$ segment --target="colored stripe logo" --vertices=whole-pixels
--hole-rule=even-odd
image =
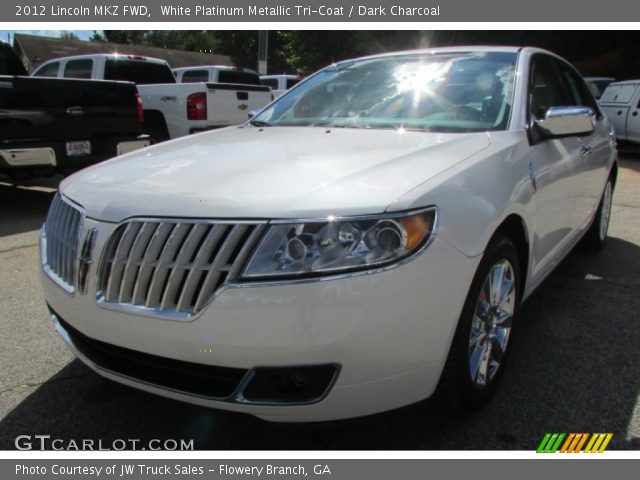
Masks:
[[[613,433],[546,433],[536,451],[538,453],[602,453],[607,447],[613,436]]]

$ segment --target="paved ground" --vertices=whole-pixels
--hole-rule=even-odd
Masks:
[[[248,416],[209,410],[160,398],[103,380],[75,360],[55,335],[47,317],[37,275],[37,230],[42,222],[56,184],[55,179],[35,186],[13,186],[0,180],[0,449],[13,449],[16,435],[48,434],[60,439],[94,439],[109,442],[117,438],[193,439],[199,449],[534,449],[545,432],[614,432],[611,448],[640,449],[640,154],[623,155],[608,245],[602,253],[594,256],[573,252],[523,307],[521,318],[523,325],[501,388],[491,403],[471,416],[444,414],[428,402],[373,417],[325,424],[289,425],[270,424]]]

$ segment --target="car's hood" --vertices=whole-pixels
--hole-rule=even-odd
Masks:
[[[378,213],[384,211],[395,199],[450,167],[489,146],[489,139],[486,133],[447,134],[382,130],[310,128],[302,127],[234,128],[187,137],[126,155],[79,172],[63,182],[61,189],[64,194],[84,207],[88,217],[115,222],[131,216],[234,218],[301,218]]]

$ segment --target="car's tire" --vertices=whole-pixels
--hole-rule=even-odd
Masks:
[[[475,410],[483,404],[496,388],[508,359],[521,293],[521,275],[517,248],[510,239],[497,233],[488,246],[477,270],[468,293],[449,352],[436,394],[441,406],[449,410],[462,411]]]
[[[613,182],[610,176],[605,186],[599,205],[598,209],[590,226],[585,233],[581,242],[581,246],[583,250],[594,252],[601,250],[605,246],[610,220],[613,190]]]

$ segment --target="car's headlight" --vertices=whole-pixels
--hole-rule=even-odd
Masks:
[[[249,280],[273,277],[292,277],[319,274],[333,274],[345,271],[369,269],[387,265],[408,257],[424,246],[433,232],[436,216],[436,208],[430,208],[417,211],[363,217],[329,218],[324,221],[312,221],[285,223],[272,223],[244,271],[242,278]]]

